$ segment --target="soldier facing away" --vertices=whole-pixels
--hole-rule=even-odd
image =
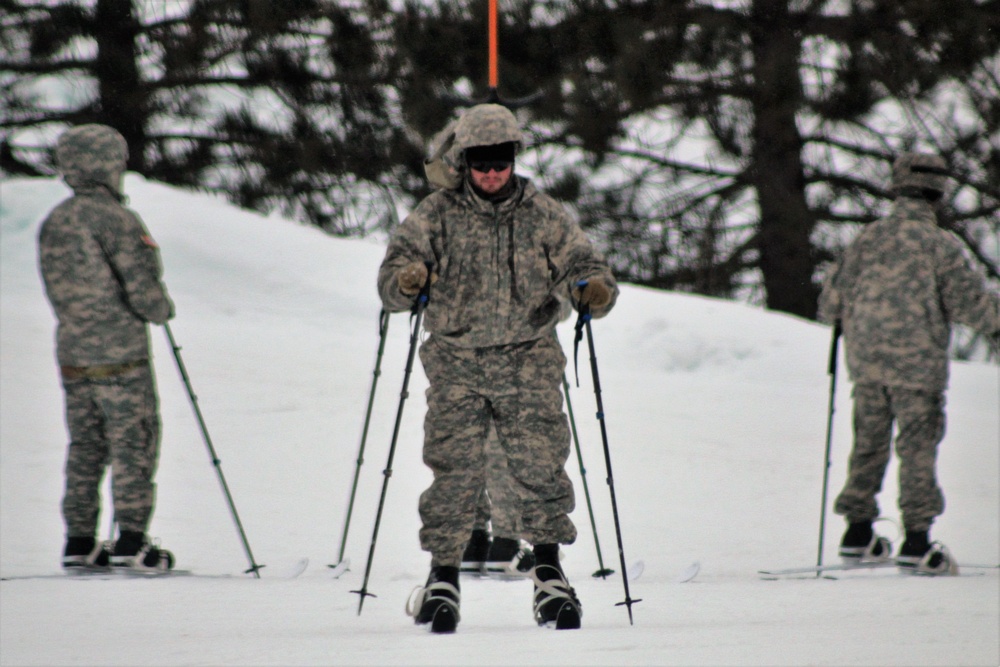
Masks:
[[[905,153],[894,162],[892,188],[896,198],[890,215],[864,228],[828,276],[820,297],[820,317],[843,328],[848,368],[854,384],[854,441],[846,484],[836,500],[834,510],[849,522],[838,552],[847,561],[891,560],[892,543],[874,532],[872,522],[880,515],[876,500],[889,459],[894,421],[897,428],[895,447],[900,460],[899,503],[906,535],[895,562],[904,571],[938,574],[957,572],[955,561],[943,544],[929,540],[932,521],[944,511],[944,496],[936,481],[936,451],[945,434],[945,393],[948,376],[948,350],[952,323],[962,323],[988,336],[1000,333],[1000,296],[987,290],[984,280],[972,269],[956,236],[939,227],[935,208],[945,190],[947,164],[937,155]]]
[[[59,138],[55,153],[57,167],[74,194],[56,206],[42,224],[38,238],[40,267],[45,289],[57,320],[56,353],[65,395],[66,417],[70,440],[65,470],[65,493],[61,504],[67,537],[62,563],[66,569],[110,566],[143,570],[167,570],[173,566],[173,554],[153,544],[146,535],[154,504],[154,478],[159,452],[160,422],[149,348],[148,322],[163,323],[173,316],[173,307],[163,283],[158,247],[136,214],[123,206],[122,183],[128,155],[126,140],[115,130],[104,125],[90,124],[71,128]],[[112,472],[113,508],[120,535],[112,546],[95,539],[100,508],[100,483],[109,465]]]
[[[419,352],[429,382],[423,456],[435,479],[419,500],[421,548],[431,553],[431,574],[409,610],[418,624],[430,623],[432,632],[453,632],[459,619],[459,566],[475,520],[477,503],[487,475],[484,446],[492,422],[505,456],[520,519],[520,537],[533,545],[537,564],[533,569],[535,621],[561,628],[580,627],[581,606],[559,563],[559,545],[573,543],[577,532],[568,515],[574,508],[573,486],[565,470],[571,438],[562,403],[561,382],[566,361],[554,330],[566,301],[591,308],[594,317],[604,316],[613,306],[619,292],[607,264],[561,205],[514,172],[515,157],[523,142],[514,114],[500,105],[484,104],[468,109],[455,125],[453,147],[459,159],[460,177],[423,199],[393,234],[378,274],[378,290],[387,311],[409,310],[424,284],[432,284],[425,320],[428,335]]]

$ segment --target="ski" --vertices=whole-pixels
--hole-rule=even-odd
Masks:
[[[111,572],[111,577],[117,577],[143,579],[151,579],[181,577],[192,577],[196,576],[218,578],[228,578],[234,576],[229,574],[211,575],[197,575],[194,571],[187,569],[155,570],[140,570],[129,568],[118,568]]]
[[[862,570],[877,569],[896,566],[894,561],[889,560],[887,561],[875,561],[859,563],[842,563],[814,566],[797,567],[780,569],[758,570],[758,573],[763,575],[780,576],[802,574],[814,574],[832,571]]]
[[[700,562],[694,562],[677,575],[674,580],[675,583],[686,583],[692,581],[700,571]]]
[[[109,567],[74,567],[60,572],[28,575],[0,576],[0,581],[30,580],[33,579],[68,579],[83,580],[109,578],[114,574]]]
[[[337,579],[349,570],[350,562],[350,558],[346,558],[337,563],[328,565],[331,570],[332,577]]]
[[[305,572],[309,565],[309,558],[303,557],[296,562],[285,574],[284,578],[291,579],[296,578]],[[345,571],[346,569],[346,563],[345,565]]]
[[[530,578],[530,573],[527,571],[522,571],[515,568],[487,568],[485,567],[478,570],[468,570],[460,571],[460,575],[463,580],[490,580],[507,582],[512,581],[520,581],[526,578]]]
[[[0,581],[19,581],[53,579],[84,581],[104,581],[128,579],[154,579],[178,577],[216,578],[238,578],[238,575],[226,574],[203,574],[188,570],[150,571],[143,571],[133,570],[125,571],[106,569],[101,570],[89,569],[86,573],[80,572],[68,572],[5,576],[0,577]]]
[[[246,578],[247,573],[240,575],[225,573],[201,573],[188,569],[154,570],[140,570],[129,568],[120,568],[74,567],[63,571],[37,574],[0,576],[0,581],[55,579],[87,581],[104,581],[118,579],[167,579],[177,577],[187,577],[209,579],[235,579]],[[309,558],[302,558],[278,578],[293,579],[301,575],[307,568],[309,564]]]
[[[763,579],[775,579],[798,575],[816,575],[830,579],[836,578],[831,574],[858,571],[871,571],[898,567],[893,560],[861,563],[843,563],[818,566],[810,566],[780,569],[758,570]],[[958,563],[959,576],[981,576],[986,573],[982,570],[995,569],[1000,569],[1000,565],[976,564],[964,564]],[[949,574],[937,574],[922,572],[900,571],[898,575],[908,577],[947,576],[957,576]]]

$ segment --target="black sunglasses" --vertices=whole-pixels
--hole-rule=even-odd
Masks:
[[[501,172],[511,167],[513,163],[508,161],[472,161],[469,165],[472,170],[482,173],[487,173],[490,171]]]

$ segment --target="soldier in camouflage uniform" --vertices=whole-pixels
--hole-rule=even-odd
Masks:
[[[42,224],[39,235],[40,268],[47,295],[57,320],[56,354],[65,394],[69,442],[62,510],[68,536],[62,564],[66,569],[109,565],[142,569],[170,569],[173,555],[151,544],[145,536],[154,505],[154,476],[158,457],[160,421],[149,349],[148,322],[163,323],[173,316],[173,307],[161,279],[162,270],[157,246],[137,215],[123,206],[122,183],[128,153],[124,137],[108,126],[92,124],[71,128],[59,138],[55,155],[58,169],[74,194],[56,206]],[[100,503],[100,483],[109,464],[112,472],[114,516],[121,533],[113,548],[95,540]]]
[[[504,453],[499,443],[495,428],[491,423],[485,445],[486,465],[485,485],[479,496],[473,528],[462,557],[460,571],[471,573],[505,573],[515,561],[518,567],[530,567],[533,563],[533,555],[529,549],[521,550],[518,537],[519,533],[514,490],[511,486]],[[432,139],[433,156],[424,162],[424,170],[429,182],[437,188],[456,189],[462,184],[464,170],[462,153],[455,144],[455,132],[458,121],[454,119]]]
[[[557,622],[569,627],[579,627],[580,606],[559,565],[559,545],[573,543],[577,532],[568,515],[574,507],[573,486],[564,468],[569,453],[570,435],[562,405],[561,382],[566,361],[554,330],[566,301],[587,305],[598,318],[612,309],[618,290],[607,264],[561,205],[513,172],[516,151],[521,147],[521,132],[511,112],[502,106],[487,103],[467,110],[455,125],[453,147],[461,158],[462,174],[454,188],[443,187],[423,200],[393,234],[377,278],[381,301],[390,312],[409,309],[424,283],[433,284],[424,322],[430,334],[419,352],[429,383],[423,459],[433,472],[435,480],[420,497],[421,547],[432,555],[430,578],[412,611],[418,623],[432,623],[432,632],[450,631],[458,621],[458,567],[473,524],[486,473],[484,445],[491,422],[495,426],[514,488],[522,538],[535,546],[536,620],[541,623]]]
[[[945,432],[945,393],[948,376],[948,352],[951,323],[961,323],[988,335],[1000,331],[1000,298],[986,289],[983,279],[970,266],[956,237],[938,227],[935,206],[943,194],[947,173],[945,161],[936,155],[905,153],[894,163],[892,189],[897,199],[889,216],[864,228],[826,279],[820,299],[820,317],[843,328],[849,373],[854,383],[854,442],[846,485],[835,501],[835,512],[845,516],[849,524],[839,551],[844,560],[889,560],[892,545],[873,531],[872,522],[880,514],[876,500],[890,456],[893,421],[898,429],[894,445],[900,459],[899,504],[907,537],[895,561],[901,568],[931,573],[955,572],[955,563],[942,544],[928,541],[932,521],[944,511],[944,498],[936,480],[936,452]]]

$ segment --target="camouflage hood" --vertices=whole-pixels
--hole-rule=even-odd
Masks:
[[[72,128],[61,135],[57,144],[55,156],[57,168],[68,185],[76,191],[103,185],[116,195],[121,195],[121,178],[125,171],[128,154],[127,143],[121,134],[109,126],[97,124],[88,124]]]
[[[456,189],[461,185],[465,169],[464,154],[466,149],[476,146],[487,146],[512,142],[518,152],[524,147],[524,140],[516,118],[510,110],[500,104],[481,104],[468,109],[456,120],[451,121],[432,141],[432,157],[424,161],[425,174],[433,185],[447,189]]]

